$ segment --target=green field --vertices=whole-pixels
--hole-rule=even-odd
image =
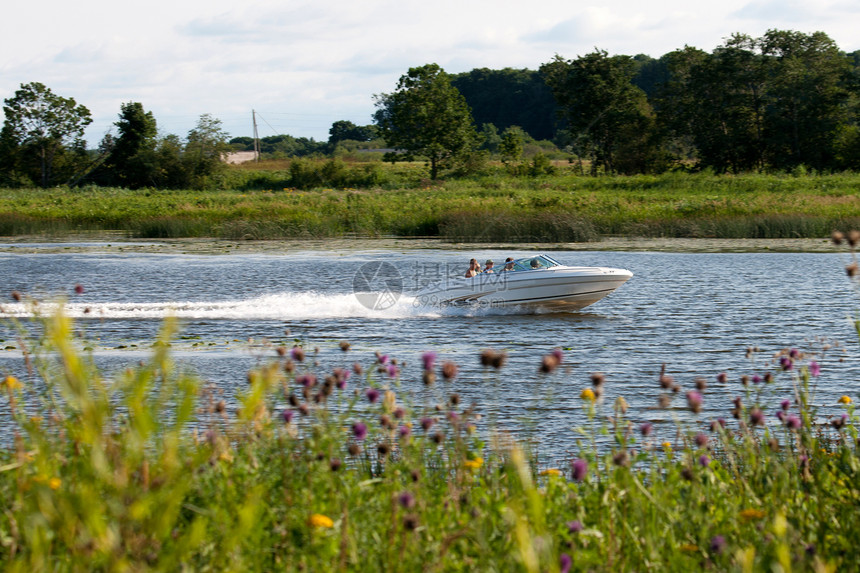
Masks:
[[[422,178],[422,166],[346,165],[328,162],[317,169],[324,173],[333,164],[331,179],[343,182],[373,172],[379,184],[361,188],[315,187],[305,190],[288,187],[297,175],[286,170],[258,170],[233,168],[222,176],[220,190],[129,190],[108,188],[0,189],[0,236],[73,233],[80,231],[123,231],[131,237],[150,238],[202,237],[240,239],[365,236],[437,237],[460,241],[555,242],[599,241],[600,236],[750,238],[821,238],[835,230],[860,226],[860,175],[726,175],[674,173],[652,176],[589,177],[573,174],[573,167],[557,168],[555,174],[536,177],[514,177],[499,169],[484,176],[433,182]]]

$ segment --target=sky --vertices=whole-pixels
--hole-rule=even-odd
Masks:
[[[360,125],[372,123],[374,94],[394,92],[398,78],[413,67],[435,62],[451,74],[478,68],[537,68],[557,55],[571,60],[600,48],[611,55],[644,53],[655,58],[686,45],[711,51],[737,31],[757,38],[770,29],[825,32],[847,53],[860,48],[860,3],[856,0],[726,0],[719,1],[665,0],[659,3],[636,0],[543,0],[538,6],[528,1],[398,0],[281,0],[147,0],[17,1],[5,4],[0,25],[0,99],[11,98],[22,83],[41,82],[58,95],[75,99],[90,110],[93,120],[86,136],[93,147],[108,132],[117,133],[114,125],[123,102],[138,101],[155,116],[161,133],[185,136],[204,112],[215,116],[231,136],[252,136],[252,110],[256,110],[259,136],[282,134],[326,140],[333,121],[348,120]]]

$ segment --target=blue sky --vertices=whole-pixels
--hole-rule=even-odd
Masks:
[[[827,33],[845,52],[860,49],[860,3],[855,0],[728,0],[704,3],[687,0],[665,0],[660,3],[625,0],[580,1],[569,0],[470,2],[447,0],[282,1],[174,0],[129,1],[85,0],[77,3],[48,0],[41,2],[17,2],[5,7],[0,29],[0,99],[10,98],[22,83],[41,81],[61,96],[72,97],[89,108],[94,120],[86,135],[93,145],[112,129],[122,102],[139,101],[156,116],[161,132],[184,136],[203,112],[217,116],[232,136],[251,135],[251,109],[257,109],[260,136],[282,133],[325,140],[332,122],[346,118],[358,124],[370,124],[374,94],[393,91],[398,78],[410,67],[435,62],[453,74],[479,67],[535,69],[558,54],[570,59],[599,48],[614,54],[644,53],[656,57],[687,45],[710,51],[735,31],[758,37],[771,28]]]

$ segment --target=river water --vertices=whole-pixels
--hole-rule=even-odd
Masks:
[[[155,243],[15,243],[0,245],[0,286],[3,315],[27,317],[29,307],[8,297],[15,290],[45,302],[66,298],[68,313],[75,317],[98,364],[108,373],[144,359],[165,315],[179,316],[183,328],[173,345],[175,358],[230,397],[245,386],[247,370],[276,357],[272,346],[300,343],[310,350],[317,347],[321,371],[358,362],[368,366],[378,351],[401,361],[400,388],[418,408],[441,402],[453,391],[498,427],[535,442],[540,453],[551,461],[565,457],[586,417],[580,394],[594,371],[606,374],[603,414],[610,414],[612,401],[622,395],[631,407],[628,415],[634,422],[652,421],[663,434],[673,434],[677,418],[703,424],[717,416],[730,417],[731,399],[743,393],[740,377],[774,371],[773,354],[788,347],[814,353],[822,368],[815,400],[825,416],[838,412],[837,398],[860,392],[860,363],[851,319],[860,306],[843,269],[849,255],[837,253],[586,251],[553,251],[552,256],[564,264],[628,268],[635,276],[611,296],[579,312],[541,314],[486,308],[429,308],[416,301],[409,291],[443,273],[463,273],[470,257],[503,261],[506,256],[525,256],[535,251],[454,248],[437,243],[385,243],[294,244],[278,249],[231,249],[229,244],[188,252]],[[364,264],[391,263],[401,277],[404,293],[372,309],[353,293]],[[420,354],[429,350],[460,365],[458,378],[426,389],[421,382]],[[6,321],[0,324],[0,372],[27,378],[16,336]],[[661,365],[683,388],[669,409],[656,409]],[[702,414],[692,420],[683,397],[699,375],[708,381]],[[498,377],[483,372],[477,356],[485,347],[507,351],[508,361]],[[768,413],[790,394],[792,372],[780,373],[768,392]],[[563,366],[550,376],[538,372],[541,357],[556,347],[564,349]],[[353,348],[345,355],[337,345],[346,339]],[[725,384],[715,380],[720,371],[729,375]],[[352,379],[351,389],[366,388],[360,380]],[[749,347],[761,350],[748,358]],[[79,283],[85,292],[73,293]]]

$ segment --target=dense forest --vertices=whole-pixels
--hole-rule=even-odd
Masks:
[[[345,120],[334,122],[327,142],[284,134],[262,138],[259,143],[263,157],[279,158],[340,156],[358,149],[396,148],[385,159],[428,159],[434,175],[457,166],[451,173],[468,174],[493,157],[514,166],[526,156],[552,148],[594,174],[654,173],[679,168],[731,172],[809,170],[824,172],[860,170],[860,51],[845,54],[826,34],[771,30],[758,39],[738,33],[710,52],[687,46],[656,58],[644,55],[610,55],[602,49],[570,60],[558,55],[538,69],[479,69],[450,75],[434,64],[408,70],[393,93],[375,96],[374,123],[361,126]],[[254,149],[251,137],[228,138],[217,118],[204,114],[186,137],[159,134],[154,116],[138,102],[123,104],[116,126],[118,134],[106,136],[97,150],[85,150],[82,133],[91,120],[88,108],[35,82],[23,85],[4,105],[5,122],[0,137],[0,185],[10,187],[91,184],[129,187],[207,187],[227,151]],[[410,118],[417,109],[436,109],[422,123]],[[451,108],[459,110],[455,116],[444,115]]]

